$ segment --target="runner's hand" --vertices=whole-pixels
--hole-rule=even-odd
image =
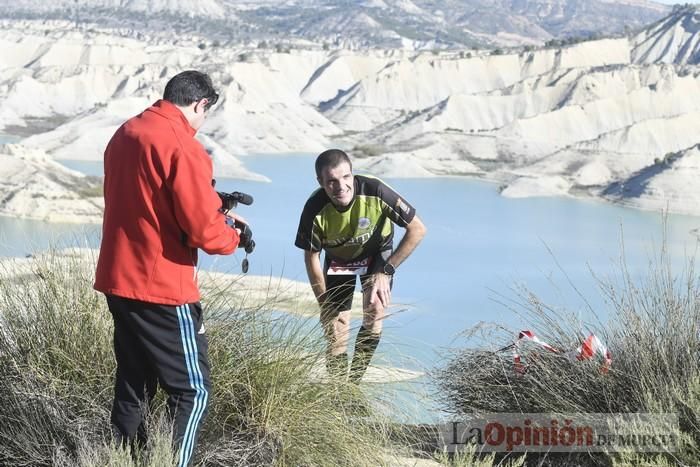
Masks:
[[[382,273],[375,273],[373,276],[373,282],[370,294],[370,304],[375,304],[378,300],[386,309],[389,305],[391,298],[390,277]]]

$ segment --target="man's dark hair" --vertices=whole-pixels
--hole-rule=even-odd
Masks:
[[[315,164],[316,177],[321,178],[321,172],[327,167],[334,168],[344,162],[348,163],[352,172],[352,164],[350,158],[344,151],[337,149],[332,149],[322,152],[317,158]]]
[[[164,92],[163,99],[179,106],[185,107],[204,98],[208,100],[205,110],[207,110],[217,102],[219,96],[214,89],[211,78],[207,74],[193,70],[189,70],[180,73],[171,78],[166,85]]]

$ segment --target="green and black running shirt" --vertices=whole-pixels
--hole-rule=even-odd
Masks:
[[[415,214],[415,209],[397,193],[382,181],[374,177],[354,175],[354,199],[349,206],[340,210],[335,206],[322,188],[317,189],[307,201],[302,212],[296,238],[295,245],[304,250],[317,252],[325,249],[327,258],[345,261],[368,258],[383,251],[392,249],[393,235],[393,223],[403,227],[411,222]]]

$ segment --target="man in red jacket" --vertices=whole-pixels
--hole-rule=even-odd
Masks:
[[[163,98],[119,128],[110,141],[104,155],[104,189],[105,207],[102,239],[94,287],[105,294],[114,322],[114,346],[117,368],[111,420],[115,434],[121,443],[135,445],[145,442],[144,411],[157,386],[156,381],[168,394],[168,405],[174,421],[174,447],[179,450],[178,467],[191,464],[202,420],[206,412],[210,386],[207,347],[197,280],[197,250],[201,249],[209,254],[232,254],[239,243],[239,232],[228,225],[226,217],[220,210],[222,203],[212,186],[212,162],[204,148],[194,137],[218,96],[208,75],[195,71],[185,71],[172,78],[166,85]]]

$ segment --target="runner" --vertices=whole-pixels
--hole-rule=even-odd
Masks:
[[[315,164],[317,180],[321,187],[314,192],[307,201],[302,212],[295,245],[304,250],[304,259],[310,283],[321,309],[320,319],[328,342],[326,365],[330,376],[343,379],[347,373],[348,362],[347,349],[349,331],[350,313],[357,276],[359,275],[363,293],[363,320],[355,341],[355,349],[350,369],[349,380],[358,383],[365,372],[380,339],[383,318],[391,300],[391,288],[395,271],[415,249],[425,235],[426,228],[409,203],[385,183],[374,177],[353,175],[351,161],[346,153],[336,148],[320,153]],[[393,251],[393,224],[407,229],[397,248]],[[320,251],[325,250],[324,266],[321,266]]]

